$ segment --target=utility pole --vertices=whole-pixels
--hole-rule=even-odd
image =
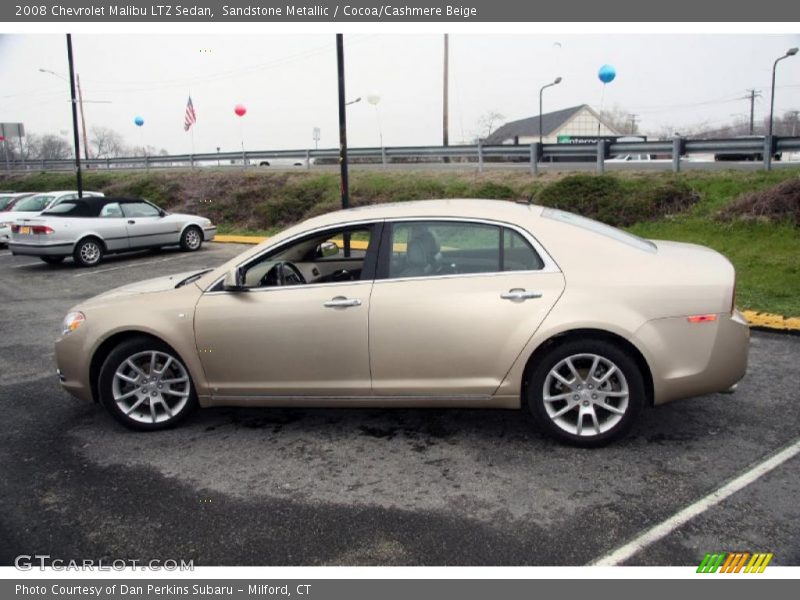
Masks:
[[[634,134],[636,131],[636,124],[638,116],[637,114],[631,114],[633,113],[627,115],[630,122],[630,134]]]
[[[761,91],[753,89],[748,89],[749,95],[744,98],[750,100],[750,111],[749,130],[749,134],[752,135],[754,134],[754,106],[756,97],[761,97]]]
[[[445,33],[444,36],[444,53],[443,76],[443,146],[449,146],[449,87],[448,83],[449,79],[449,35]]]
[[[75,160],[77,188],[79,198],[83,198],[83,187],[80,157],[80,146],[78,126],[76,92],[74,66],[72,45],[71,34],[66,34],[67,51],[69,70],[69,78],[72,108],[73,132],[75,155]]]
[[[89,158],[88,141],[87,135],[85,118],[84,113],[82,92],[79,74],[77,74],[76,79],[80,112],[80,118],[81,122],[84,147],[84,157],[88,162]]]

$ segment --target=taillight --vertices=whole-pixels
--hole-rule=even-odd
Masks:
[[[687,320],[691,323],[698,323],[714,321],[718,318],[716,314],[704,314],[702,315],[695,315],[687,317]]]
[[[49,235],[55,233],[55,230],[48,226],[35,225],[30,227],[33,234],[40,234]]]
[[[11,225],[11,229],[13,233],[18,233],[19,231],[19,226],[17,225]]]

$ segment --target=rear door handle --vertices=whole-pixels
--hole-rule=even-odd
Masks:
[[[135,224],[136,222],[135,220],[131,219],[130,219],[126,222],[129,224]]]
[[[343,296],[337,296],[326,302],[324,304],[325,307],[334,308],[343,308],[359,306],[361,305],[361,299],[349,299]]]
[[[501,293],[500,297],[505,300],[518,301],[524,301],[528,299],[534,299],[542,297],[542,293],[533,291],[528,291],[521,288],[513,288],[507,292]]]

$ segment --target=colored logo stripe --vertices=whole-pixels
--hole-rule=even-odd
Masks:
[[[738,573],[743,571],[745,573],[763,573],[773,557],[773,553],[757,553],[751,554],[747,552],[736,552],[726,553],[706,553],[696,572],[701,573]]]

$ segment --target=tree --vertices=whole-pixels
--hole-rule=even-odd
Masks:
[[[99,158],[117,158],[126,154],[126,147],[122,135],[112,129],[101,126],[94,126],[91,130],[90,144],[94,149],[94,157]]]
[[[505,118],[505,116],[494,109],[483,114],[478,120],[476,125],[477,129],[473,134],[473,142],[478,143],[486,139],[492,132],[495,126]]]
[[[617,131],[623,134],[634,135],[639,132],[639,128],[632,113],[618,105],[611,106],[613,107],[603,109],[599,113],[603,122],[608,126]]]
[[[36,158],[43,160],[53,160],[68,159],[73,156],[72,148],[68,141],[61,137],[51,134],[44,134],[38,141],[38,150]]]

